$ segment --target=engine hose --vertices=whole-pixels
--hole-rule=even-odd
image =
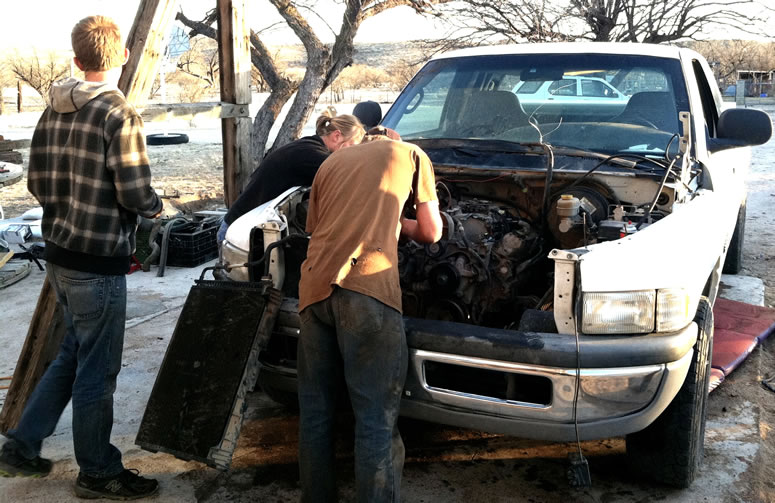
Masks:
[[[148,243],[151,249],[151,252],[142,264],[142,270],[145,272],[149,272],[152,264],[158,259],[160,252],[160,246],[156,242],[156,237],[161,227],[161,219],[157,219],[153,222],[148,239]]]
[[[302,239],[309,240],[309,235],[291,234],[279,240],[269,244],[264,251],[264,258],[269,258],[272,251],[276,248],[292,239],[300,238]],[[269,273],[269,268],[272,260],[266,260],[264,263],[264,271],[263,275],[268,277]]]
[[[168,250],[168,244],[169,236],[176,222],[187,222],[188,220],[182,217],[177,217],[168,222],[165,226],[162,235],[162,239],[161,250],[159,260],[159,268],[157,272],[157,277],[163,277],[166,265]]]

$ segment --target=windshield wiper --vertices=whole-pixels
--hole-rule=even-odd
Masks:
[[[424,139],[408,140],[425,150],[442,149],[451,150],[457,153],[471,157],[479,157],[485,154],[500,153],[513,153],[545,155],[546,151],[546,145],[538,142],[522,143],[504,140],[486,139],[435,138],[430,139]],[[579,148],[549,145],[554,153],[566,156],[588,158],[600,160],[602,164],[616,165],[630,169],[648,170],[653,172],[656,166],[660,172],[666,167],[665,162],[649,157],[633,153],[608,154]],[[643,162],[648,162],[651,168],[644,166]],[[592,169],[598,169],[599,165]]]
[[[450,149],[468,155],[476,157],[484,153],[528,153],[543,154],[544,150],[539,143],[520,143],[506,140],[486,139],[435,138],[426,138],[422,139],[407,139],[406,141],[412,142],[424,150],[433,149]]]
[[[661,158],[655,158],[630,152],[623,152],[615,154],[610,154],[586,150],[573,147],[552,146],[553,151],[558,154],[574,157],[579,157],[597,159],[603,162],[602,164],[616,165],[628,168],[654,171],[653,167],[657,167],[661,170],[666,168],[666,163]],[[647,162],[653,169],[650,169],[641,163]],[[594,168],[592,169],[597,169],[599,165]]]

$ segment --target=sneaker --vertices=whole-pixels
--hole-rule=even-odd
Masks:
[[[145,478],[140,476],[138,471],[133,469],[126,469],[117,475],[105,478],[98,478],[79,473],[75,485],[75,496],[86,499],[96,499],[101,498],[113,500],[134,500],[154,495],[158,490],[158,482],[154,479]]]
[[[32,459],[28,459],[23,457],[15,451],[10,449],[3,449],[0,455],[0,477],[14,477],[19,476],[24,477],[37,478],[44,477],[50,473],[52,466],[52,462],[39,456]]]

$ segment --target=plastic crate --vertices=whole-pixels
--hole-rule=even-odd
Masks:
[[[136,249],[134,255],[137,260],[142,263],[148,258],[152,251],[151,245],[149,244],[150,230],[142,230],[138,229],[136,233]]]
[[[175,225],[169,235],[166,265],[176,267],[193,267],[218,257],[217,235],[217,226],[210,224],[202,225],[195,223],[184,223],[186,224]],[[161,246],[162,231],[157,237],[157,241]]]

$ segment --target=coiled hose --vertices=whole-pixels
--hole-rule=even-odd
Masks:
[[[157,277],[163,277],[166,266],[169,244],[168,245],[169,236],[176,224],[181,223],[189,223],[190,219],[183,217],[176,217],[169,221],[164,227],[162,234],[162,241],[159,256],[159,268],[157,272]],[[216,216],[211,216],[197,223],[199,230],[209,225],[217,225],[222,217]],[[155,253],[156,249],[155,247],[152,255]]]

